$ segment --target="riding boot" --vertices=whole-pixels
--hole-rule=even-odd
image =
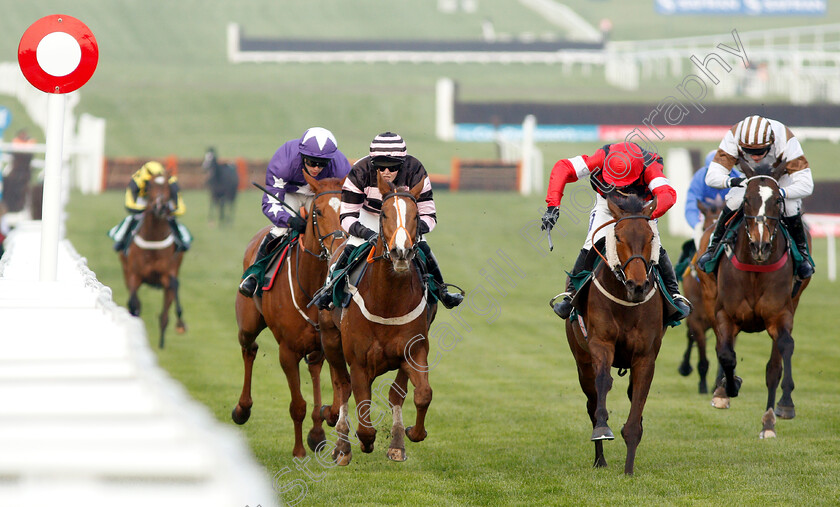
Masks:
[[[425,241],[420,241],[419,245],[426,257],[426,266],[427,272],[433,276],[438,288],[436,295],[441,302],[447,309],[451,309],[461,304],[465,297],[459,293],[452,293],[447,291],[439,265],[429,246]]]
[[[258,281],[256,275],[252,273],[245,277],[239,285],[239,292],[246,297],[252,297],[256,292]],[[253,265],[267,254],[267,250],[268,244],[276,237],[269,231],[263,238],[257,251]]]
[[[139,220],[137,220],[138,215],[129,215],[119,224],[112,230],[115,237],[115,242],[113,246],[113,249],[118,252],[123,251],[127,248],[129,242],[133,236],[133,233]]]
[[[571,277],[569,276],[566,281],[566,291],[560,295],[562,299],[553,305],[554,312],[561,318],[565,320],[569,317],[573,308],[571,303],[576,293]],[[587,255],[589,251],[588,249],[581,249],[579,254],[574,264],[572,271],[570,275],[578,275],[584,268]]]
[[[706,264],[713,259],[720,245],[721,240],[725,233],[729,219],[735,214],[737,210],[730,210],[728,207],[724,206],[720,216],[717,221],[716,226],[706,250],[697,260],[697,265],[700,270],[708,273],[705,268]]]
[[[691,304],[688,299],[680,294],[675,272],[671,262],[665,249],[660,246],[658,270],[666,290],[672,296],[675,305],[681,313],[677,320],[681,320],[688,316],[692,309]]]
[[[782,218],[789,234],[794,242],[797,249],[802,256],[802,260],[797,266],[797,276],[801,279],[806,279],[812,276],[814,272],[814,268],[809,259],[809,249],[807,241],[807,237],[804,225],[802,221],[801,213],[790,217],[786,216]]]
[[[355,248],[349,245],[345,245],[338,258],[329,271],[325,282],[324,287],[331,285],[334,274],[345,268],[351,252]],[[333,299],[333,291],[330,289],[325,291],[315,298],[315,304],[319,309],[324,310],[328,309],[332,303]]]
[[[176,245],[177,251],[187,251],[190,245],[185,236],[182,232],[181,227],[177,221],[174,217],[168,218],[168,222],[175,238]]]

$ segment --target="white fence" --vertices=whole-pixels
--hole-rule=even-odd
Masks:
[[[85,114],[76,119],[73,112],[80,99],[79,91],[66,94],[66,105],[63,142],[64,165],[71,171],[73,184],[84,193],[98,193],[102,191],[105,139],[105,120]],[[0,94],[12,96],[20,102],[33,121],[46,132],[47,123],[47,104],[49,96],[32,86],[23,75],[17,63],[0,62]],[[0,152],[9,152],[19,149],[16,145],[0,143]],[[33,149],[35,153],[44,153],[44,145],[36,145]]]
[[[59,505],[163,507],[235,507],[276,505],[276,496],[263,469],[258,465],[235,428],[218,423],[205,407],[190,399],[186,391],[157,366],[141,321],[113,302],[110,289],[102,285],[67,240],[60,242],[56,282],[38,282],[41,223],[31,221],[18,224],[6,241],[6,252],[0,261],[0,397],[0,506],[55,506]]]

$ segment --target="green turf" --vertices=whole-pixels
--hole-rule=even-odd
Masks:
[[[796,350],[793,359],[797,418],[778,422],[778,439],[759,441],[760,419],[765,403],[764,370],[772,343],[765,334],[741,334],[737,347],[739,371],[745,386],[729,411],[712,410],[708,397],[696,394],[697,376],[681,377],[676,372],[685,344],[685,326],[667,331],[645,413],[645,433],[637,454],[635,477],[622,475],[625,448],[621,437],[605,446],[608,469],[592,470],[593,446],[588,439],[591,431],[572,358],[560,323],[548,306],[581,244],[587,211],[575,215],[581,224],[566,220],[554,233],[555,250],[547,254],[544,241],[535,246],[521,235],[537,238],[537,221],[543,209],[540,197],[526,198],[511,194],[438,192],[437,199],[440,226],[428,237],[447,277],[473,295],[458,313],[441,309],[433,330],[430,381],[435,394],[427,418],[429,437],[422,443],[407,443],[408,461],[399,465],[384,458],[388,417],[381,423],[374,454],[362,454],[356,447],[350,467],[329,470],[309,461],[310,476],[295,468],[290,452],[293,444],[288,408],[290,396],[277,360],[277,345],[267,332],[258,339],[261,347],[254,373],[254,409],[250,422],[238,428],[270,475],[277,475],[281,487],[297,479],[307,486],[304,505],[340,504],[465,505],[704,505],[724,503],[739,505],[791,504],[832,506],[840,496],[840,400],[838,396],[840,349],[836,341],[837,285],[826,280],[826,240],[816,239],[814,252],[819,271],[802,299],[795,327]],[[181,273],[187,334],[170,332],[166,349],[158,353],[159,362],[222,422],[233,426],[229,416],[241,389],[242,369],[233,310],[244,244],[265,221],[259,211],[257,191],[240,194],[234,227],[223,230],[206,224],[206,194],[195,191],[184,193],[190,211],[183,219],[196,236]],[[71,195],[67,235],[120,305],[127,301],[118,261],[104,232],[121,218],[121,193],[110,192],[97,196]],[[627,379],[615,376],[615,384],[607,402],[616,436],[628,414]],[[161,292],[145,288],[140,292],[151,346],[157,344],[156,318],[162,299]],[[302,367],[305,397],[311,410],[310,380]],[[663,237],[666,248],[675,252],[682,239]],[[408,425],[415,413],[409,398],[404,414]],[[289,489],[281,498],[293,502],[296,491]],[[444,336],[447,325],[459,334]]]

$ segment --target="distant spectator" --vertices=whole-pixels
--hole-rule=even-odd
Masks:
[[[29,149],[35,142],[26,129],[20,129],[12,141],[12,169],[3,182],[2,189],[2,198],[5,203],[9,212],[19,212],[24,209],[31,179],[31,162],[34,154],[29,151],[15,151],[20,148]]]

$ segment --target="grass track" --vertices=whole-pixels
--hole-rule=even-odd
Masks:
[[[542,211],[541,200],[506,194],[440,192],[437,197],[441,226],[429,237],[447,278],[464,286],[473,295],[457,316],[442,309],[434,326],[431,361],[439,361],[429,376],[435,394],[427,420],[429,436],[424,443],[407,443],[409,461],[396,465],[383,456],[389,427],[383,419],[373,455],[361,454],[356,447],[350,467],[329,470],[310,460],[310,476],[297,469],[291,457],[292,438],[288,407],[290,399],[273,338],[264,332],[254,375],[254,410],[251,420],[240,428],[260,461],[281,486],[298,480],[307,487],[303,504],[404,505],[704,505],[725,503],[736,505],[835,505],[840,497],[840,416],[837,287],[825,278],[826,240],[814,241],[818,273],[804,296],[796,319],[794,359],[796,420],[778,422],[778,439],[761,442],[757,437],[765,401],[764,372],[771,342],[765,334],[741,334],[737,350],[744,387],[728,412],[711,409],[708,397],[696,394],[696,376],[681,378],[676,371],[685,343],[684,326],[667,331],[645,413],[645,433],[637,455],[635,477],[622,476],[625,447],[621,438],[605,445],[608,469],[592,470],[593,445],[587,440],[591,431],[572,358],[559,321],[547,307],[546,300],[555,293],[581,242],[584,225],[564,224],[566,234],[555,233],[555,251],[543,256],[518,234]],[[207,198],[204,192],[186,192],[189,211],[184,220],[197,238],[182,268],[182,299],[189,331],[184,335],[169,334],[167,349],[158,353],[159,362],[223,423],[232,425],[229,414],[240,394],[242,371],[232,304],[241,269],[241,252],[250,235],[264,223],[256,192],[240,193],[235,228],[222,230],[206,225]],[[120,193],[71,197],[67,235],[102,282],[113,288],[115,301],[124,305],[127,299],[117,259],[104,232],[122,217]],[[608,402],[612,428],[617,435],[628,413],[627,378],[616,378]],[[145,288],[141,294],[150,345],[157,346],[156,317],[163,297],[160,292]],[[305,398],[312,407],[308,376],[302,367]],[[662,240],[674,252],[681,240],[667,237]],[[290,489],[280,496],[291,503],[300,491]],[[438,341],[448,324],[459,333]],[[404,419],[411,421],[415,411],[408,400]],[[492,261],[502,267],[509,280],[494,271]],[[503,263],[503,253],[516,267]]]

